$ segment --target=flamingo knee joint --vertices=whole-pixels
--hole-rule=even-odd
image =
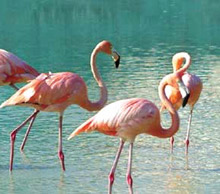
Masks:
[[[133,182],[133,180],[130,174],[128,174],[127,177],[127,181],[128,185],[132,186]]]
[[[109,180],[110,184],[113,184],[114,182],[114,173],[110,173],[109,176]]]

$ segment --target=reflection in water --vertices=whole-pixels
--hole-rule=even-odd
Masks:
[[[190,170],[189,165],[189,158],[188,157],[190,156],[186,155],[185,158],[185,168],[186,170]]]
[[[174,158],[173,154],[170,154],[169,161],[169,166],[168,164],[169,168],[168,167],[169,171],[173,171],[172,170],[174,167],[174,163],[173,165],[174,159]]]
[[[22,159],[24,162],[24,163],[29,165],[31,162],[31,161],[26,155],[24,151],[20,151],[22,158]]]
[[[57,193],[61,194],[65,193],[65,188],[64,190],[65,186],[64,177],[65,179],[64,174],[64,172],[61,172],[59,181],[58,188],[59,192]]]
[[[193,178],[193,173],[192,169],[189,168],[188,159],[187,155],[185,158],[185,170],[181,164],[181,167],[177,167],[177,162],[178,158],[177,158],[172,155],[170,157],[170,167],[167,176],[166,175],[167,180],[165,184],[166,186],[166,190],[170,193],[179,193],[179,191],[181,191],[180,193],[195,193],[197,189],[194,186],[195,183],[194,182],[195,180]],[[184,160],[181,161],[183,164]]]
[[[168,175],[168,182],[167,189],[169,192],[170,193],[176,193],[176,190],[179,190],[181,186],[181,193],[186,194],[184,193],[189,193],[193,192],[192,188],[190,188],[190,181],[185,179],[183,175],[178,174],[173,173]]]
[[[10,194],[14,194],[15,192],[14,184],[16,184],[14,182],[13,173],[9,173],[9,192]]]

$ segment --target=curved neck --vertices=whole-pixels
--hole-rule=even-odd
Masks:
[[[187,72],[187,70],[189,67],[191,63],[191,58],[189,54],[184,52],[180,53],[179,54],[181,58],[185,58],[185,63],[182,68],[180,67],[179,69],[173,70],[176,71],[178,73],[183,74],[186,70]]]
[[[93,76],[98,84],[98,85],[100,88],[100,99],[98,101],[94,102],[91,102],[88,98],[88,101],[85,107],[83,107],[90,111],[100,110],[106,104],[107,100],[107,98],[108,94],[107,89],[97,69],[96,62],[96,57],[99,52],[100,52],[99,47],[96,47],[93,51],[91,55],[90,61],[91,69]]]
[[[168,99],[165,94],[165,88],[167,84],[166,80],[162,80],[160,83],[159,88],[159,96],[164,106],[166,107],[170,114],[172,119],[172,123],[170,127],[171,128],[166,129],[161,126],[161,124],[160,123],[159,130],[160,132],[156,135],[161,138],[166,138],[171,137],[178,131],[180,122],[179,119],[178,113],[177,112],[174,108],[170,101]]]

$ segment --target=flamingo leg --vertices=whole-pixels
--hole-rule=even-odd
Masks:
[[[13,84],[10,84],[11,87],[16,90],[19,90],[19,88]]]
[[[124,145],[124,142],[121,138],[119,148],[114,161],[112,168],[109,175],[109,181],[108,190],[108,194],[112,194],[112,186],[114,182],[114,176],[118,161],[122,150]]]
[[[174,142],[174,138],[173,135],[170,139],[170,153],[173,153]]]
[[[186,144],[185,152],[186,156],[188,154],[189,140],[190,132],[190,128],[192,120],[192,118],[193,108],[191,108],[188,122],[187,135],[186,133],[185,146]]]
[[[128,167],[127,170],[127,182],[129,189],[129,193],[132,194],[133,194],[133,187],[132,189],[133,181],[131,175],[132,161],[132,155],[133,147],[133,143],[130,144],[129,153]]]
[[[29,116],[24,122],[12,131],[10,135],[11,139],[11,143],[10,156],[10,166],[9,168],[11,172],[13,168],[14,150],[14,144],[16,137],[17,132],[20,131],[21,128],[26,125],[26,123],[30,121],[39,111],[38,110],[36,111]]]
[[[35,120],[37,115],[39,112],[34,116],[33,116],[31,120],[27,130],[24,138],[22,143],[20,147],[20,151],[23,151],[25,145],[29,134],[33,124]]]
[[[63,171],[65,171],[64,156],[62,149],[62,124],[63,118],[62,114],[59,118],[59,133],[58,148],[58,156],[60,160]]]

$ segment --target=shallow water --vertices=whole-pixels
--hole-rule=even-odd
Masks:
[[[194,111],[188,160],[184,155],[184,140],[186,132],[189,107],[180,110],[181,126],[175,137],[175,146],[173,156],[169,152],[169,139],[162,140],[143,135],[139,136],[135,143],[133,165],[134,193],[140,194],[147,193],[218,193],[220,189],[220,145],[219,141],[220,67],[220,22],[219,1],[170,1],[166,0],[144,1],[84,1],[59,1],[55,0],[33,1],[24,0],[17,2],[3,0],[0,7],[0,47],[10,51],[26,61],[41,72],[51,72],[71,71],[80,74],[88,85],[90,98],[94,100],[98,99],[99,91],[90,71],[89,62],[90,53],[96,44],[103,39],[110,40],[121,55],[121,65],[118,70],[114,69],[112,60],[107,56],[102,55],[98,57],[98,67],[108,88],[109,94],[108,103],[124,98],[137,97],[144,97],[159,105],[157,87],[162,77],[172,71],[171,60],[173,54],[180,51],[190,52],[192,59],[192,64],[189,71],[199,76],[203,82],[204,88]],[[89,113],[76,106],[71,106],[66,111],[64,117],[63,144],[65,156],[66,172],[61,171],[57,154],[58,116],[54,113],[41,113],[37,119],[32,130],[23,155],[18,149],[25,132],[25,128],[17,135],[14,166],[13,174],[8,172],[10,142],[9,137],[10,131],[27,117],[33,109],[18,107],[8,107],[0,110],[0,193],[107,193],[107,186],[108,176],[119,142],[117,138],[107,136],[97,133],[83,134],[70,141],[66,140],[70,133],[79,125],[95,113]],[[114,193],[127,193],[126,174],[128,151],[127,143],[118,164],[115,183],[113,189]],[[9,87],[0,87],[0,103],[9,97],[15,92]],[[162,117],[164,125],[169,126],[169,115],[164,113]]]

